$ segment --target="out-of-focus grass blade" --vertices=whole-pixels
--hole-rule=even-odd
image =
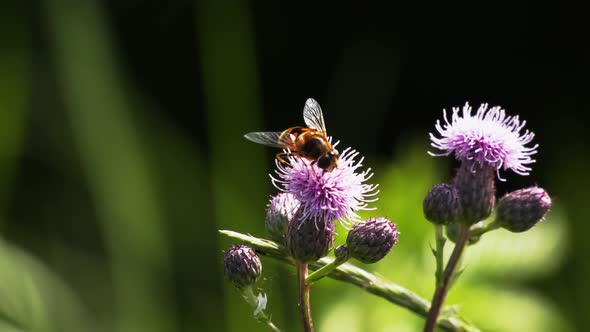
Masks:
[[[10,187],[10,183],[13,178],[16,161],[20,152],[24,129],[24,120],[27,107],[26,100],[30,96],[31,62],[31,34],[28,21],[29,18],[25,2],[14,6],[5,6],[0,12],[0,127],[0,211],[3,210],[6,192]]]
[[[66,331],[94,331],[93,327],[80,302],[59,278],[35,258],[17,248],[6,243],[0,238],[0,331],[45,331],[49,332]]]
[[[247,3],[243,2],[234,2],[231,7],[220,1],[196,1],[196,16],[203,85],[205,94],[208,135],[211,159],[210,163],[211,181],[215,219],[220,229],[231,229],[260,235],[264,234],[264,211],[271,186],[268,177],[268,166],[272,165],[272,158],[263,155],[265,147],[253,144],[244,139],[243,135],[248,132],[265,130],[262,123],[260,96],[256,62],[255,46]],[[230,284],[225,284],[226,316],[225,323],[228,331],[245,331],[262,329],[261,325],[254,320],[250,309],[231,288]],[[268,284],[273,288],[263,290],[269,294],[268,312],[278,326],[292,326],[294,323],[284,323],[281,316],[281,303],[289,303],[289,318],[296,315],[295,298],[287,285],[294,283],[294,279],[283,276]],[[265,264],[265,277],[274,275],[276,270]],[[219,251],[219,263],[223,260]]]
[[[63,88],[65,104],[69,115],[83,165],[112,258],[117,328],[121,331],[174,331],[173,311],[169,307],[170,300],[161,291],[166,279],[163,271],[169,270],[169,251],[159,209],[159,205],[145,157],[129,112],[129,102],[125,93],[125,87],[120,78],[111,48],[111,43],[100,4],[93,0],[74,2],[59,0],[45,0],[45,10],[57,67],[58,79]]]
[[[177,294],[177,302],[179,314],[179,324],[185,331],[218,331],[222,329],[223,313],[223,296],[222,287],[227,286],[223,281],[223,275],[221,269],[211,269],[203,274],[203,267],[215,267],[221,259],[221,250],[217,250],[218,246],[217,226],[213,221],[211,187],[207,165],[201,147],[167,121],[165,117],[158,116],[159,112],[151,112],[150,106],[154,103],[139,103],[138,108],[146,110],[146,115],[141,119],[142,137],[149,149],[149,157],[159,180],[157,184],[157,192],[162,205],[162,211],[170,231],[170,237],[175,241],[170,245],[173,250],[172,263],[176,289],[181,289],[183,294]]]

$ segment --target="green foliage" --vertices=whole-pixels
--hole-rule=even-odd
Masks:
[[[89,319],[81,303],[63,281],[34,257],[21,250],[6,243],[0,239],[0,288],[0,331],[28,332],[39,331],[54,332],[63,331],[92,331],[93,329]]]
[[[259,330],[263,327],[252,319],[252,311],[224,279],[221,270],[222,249],[230,243],[217,237],[217,228],[229,228],[262,236],[265,202],[274,191],[266,174],[272,166],[272,153],[242,140],[243,132],[265,129],[262,113],[264,103],[258,75],[255,28],[247,3],[228,7],[212,2],[195,2],[199,73],[204,95],[204,127],[207,145],[196,143],[162,114],[167,114],[134,79],[132,67],[124,62],[125,49],[112,34],[117,28],[100,1],[43,0],[39,5],[41,51],[32,49],[31,15],[38,11],[16,6],[0,11],[0,195],[0,332],[50,331],[228,331]],[[453,288],[447,301],[485,331],[570,331],[589,324],[587,237],[590,223],[585,222],[589,164],[584,140],[575,140],[558,154],[544,157],[551,189],[560,194],[548,219],[523,235],[496,229],[468,248],[460,281]],[[422,199],[431,185],[447,180],[448,159],[428,157],[427,137],[423,129],[415,138],[399,141],[393,159],[375,160],[370,150],[364,163],[376,172],[372,182],[381,184],[377,211],[362,212],[362,217],[385,216],[396,223],[400,231],[399,243],[384,260],[372,266],[350,261],[428,298],[434,289],[435,262],[429,249],[435,244],[433,227],[422,216]],[[355,146],[358,130],[348,130],[352,120],[367,141],[374,142],[396,89],[399,66],[398,49],[376,49],[371,38],[350,46],[350,51],[335,63],[334,82],[327,93],[329,130],[346,145]],[[324,280],[313,286],[312,300],[318,331],[419,331],[424,319],[348,285]],[[264,274],[259,285],[268,296],[268,313],[285,332],[298,331],[294,272],[263,258]],[[331,125],[342,110],[363,116]],[[339,226],[335,246],[345,242],[347,230]],[[576,108],[575,102],[559,100],[552,107]],[[574,135],[585,130],[582,124],[571,124]],[[308,94],[313,87],[304,86],[297,93]],[[446,256],[453,244],[447,241]]]

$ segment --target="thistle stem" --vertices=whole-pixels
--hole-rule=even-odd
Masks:
[[[433,297],[424,328],[423,332],[433,332],[435,328],[442,306],[449,290],[454,272],[459,262],[470,235],[469,227],[461,224],[460,227],[460,232],[455,247],[447,264],[442,277],[442,281],[438,283]]]
[[[310,301],[310,285],[306,281],[308,270],[308,264],[304,263],[296,262],[297,274],[298,278],[299,300],[299,305],[301,318],[304,329],[305,332],[313,332],[314,330],[312,318],[311,314]]]
[[[443,225],[435,225],[436,243],[436,251],[435,255],[436,263],[436,270],[435,274],[436,280],[436,287],[439,287],[442,280],[443,275],[444,257],[444,248],[446,241],[446,239],[443,234]]]
[[[336,258],[331,262],[325,265],[319,269],[308,275],[305,281],[310,285],[315,282],[328,275],[329,274],[339,266],[346,262],[347,261],[349,257],[344,257],[346,258],[340,259]]]
[[[403,287],[349,263],[345,263],[330,272],[327,276],[333,279],[353,285],[366,292],[382,298],[395,305],[402,307],[423,317],[427,316],[430,306],[429,302],[415,293]],[[275,242],[245,234],[229,230],[219,230],[219,233],[236,241],[247,244],[256,250],[256,252],[268,258],[277,260],[291,266],[295,265],[294,260],[288,254],[283,246]],[[480,330],[457,313],[452,312],[438,320],[438,326],[444,330],[450,332],[475,332]],[[309,264],[309,268],[313,270],[317,270],[330,263],[334,260],[326,257]]]

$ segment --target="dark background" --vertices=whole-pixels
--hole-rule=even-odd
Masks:
[[[248,143],[241,136],[248,131],[279,130],[302,123],[301,111],[306,98],[313,97],[322,105],[329,133],[367,157],[365,164],[374,168],[382,193],[380,209],[396,218],[409,247],[426,251],[434,233],[424,220],[403,220],[406,211],[419,211],[421,198],[431,184],[447,180],[455,164],[450,159],[427,157],[428,137],[444,108],[488,102],[526,119],[540,146],[532,174],[526,178],[505,171],[506,182],[498,182],[499,194],[535,183],[545,187],[554,199],[560,243],[546,250],[528,275],[512,281],[509,272],[475,274],[465,283],[506,290],[518,299],[525,289],[532,303],[520,316],[553,314],[555,325],[519,325],[507,317],[497,325],[490,323],[490,308],[482,305],[465,314],[484,330],[582,330],[590,324],[588,242],[590,227],[586,219],[589,178],[587,95],[589,84],[588,23],[581,6],[575,3],[407,2],[379,5],[210,1],[80,1],[48,0],[29,3],[5,2],[0,13],[0,251],[0,329],[50,327],[58,330],[183,331],[233,331],[263,328],[249,317],[249,310],[221,273],[222,250],[231,242],[218,236],[215,230],[225,228],[261,236],[265,202],[273,190],[268,179],[274,151]],[[268,277],[263,283],[270,295],[269,309],[286,331],[297,330],[293,271],[266,260]],[[318,290],[317,316],[330,317],[331,312],[341,313],[334,297],[393,308],[362,292],[343,293],[347,287],[340,285]],[[395,263],[404,265],[409,279],[423,270],[401,260],[417,260],[430,274],[434,260],[419,253],[403,255],[403,236]],[[378,266],[373,269],[430,299],[432,276],[414,285]],[[387,205],[388,191],[418,198],[405,205]],[[412,315],[399,315],[401,329],[418,330],[422,321]],[[350,330],[376,330],[393,323],[376,318],[378,322],[347,326]],[[471,291],[466,285],[452,301],[468,311],[470,302],[459,295]],[[547,230],[531,241],[540,248],[554,234]],[[326,317],[321,326],[337,326]]]

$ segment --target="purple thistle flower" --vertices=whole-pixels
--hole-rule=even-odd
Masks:
[[[511,169],[519,175],[528,175],[531,168],[527,165],[536,162],[530,157],[536,153],[538,145],[530,147],[525,146],[533,140],[535,134],[527,130],[521,133],[527,121],[520,121],[518,116],[507,116],[504,109],[498,106],[488,109],[488,104],[482,104],[475,115],[472,115],[472,109],[467,102],[462,110],[462,115],[459,107],[454,107],[450,123],[447,117],[446,110],[444,110],[444,125],[437,119],[436,128],[440,137],[430,133],[431,145],[444,152],[440,154],[428,153],[434,156],[445,156],[455,152],[456,159],[473,161],[481,166],[492,166],[497,172],[501,169]]]
[[[271,177],[273,183],[279,190],[293,194],[301,203],[299,212],[301,220],[314,220],[317,226],[319,220],[328,223],[338,220],[344,223],[354,223],[360,220],[357,210],[370,210],[374,208],[368,208],[368,202],[375,202],[378,198],[370,198],[378,193],[377,185],[363,183],[372,177],[371,168],[357,174],[357,170],[362,166],[363,157],[358,162],[354,159],[360,154],[349,147],[339,157],[337,168],[329,172],[324,171],[311,161],[304,158],[289,156],[289,165],[283,165],[278,162],[276,172],[278,178]]]

